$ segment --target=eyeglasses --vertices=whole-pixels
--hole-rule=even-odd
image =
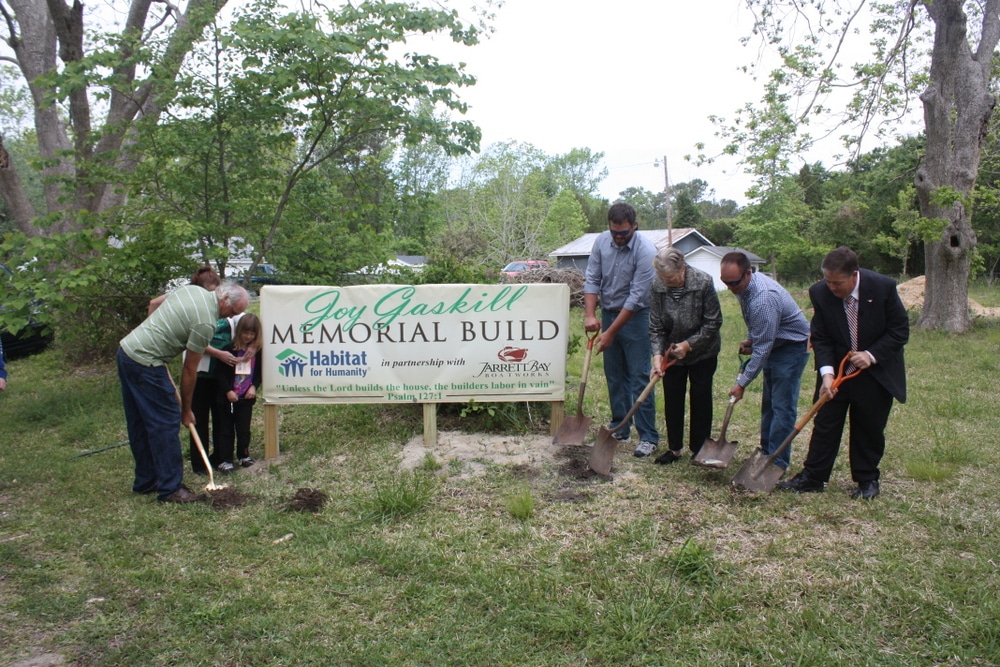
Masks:
[[[743,281],[746,276],[746,273],[743,273],[739,279],[732,281],[727,281],[723,280],[722,282],[729,287],[735,287],[739,285]]]
[[[617,231],[609,228],[610,234],[617,236],[624,237],[628,235],[634,231],[634,229],[630,228],[622,231]]]

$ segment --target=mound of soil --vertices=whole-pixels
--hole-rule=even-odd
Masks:
[[[299,488],[288,503],[287,508],[292,511],[313,512],[319,511],[325,504],[328,496],[323,492],[315,489],[307,488]]]
[[[907,310],[914,309],[921,309],[924,301],[925,287],[925,276],[919,276],[898,285],[897,290],[904,306]],[[986,317],[991,318],[1000,317],[1000,308],[985,307],[970,298],[968,302],[969,308],[974,317]]]

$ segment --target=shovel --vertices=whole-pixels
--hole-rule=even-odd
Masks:
[[[227,485],[215,485],[214,480],[213,469],[196,429],[195,424],[187,424],[188,428],[207,470],[209,477],[209,483],[205,488],[210,491],[227,488]]]
[[[205,488],[210,491],[227,488],[227,485],[215,485],[214,479],[213,469],[196,429],[195,424],[188,424],[187,426],[190,432],[192,438],[206,467],[209,478],[209,483]],[[175,396],[180,406],[181,400],[179,391],[172,377],[168,371],[168,377],[174,387]]]
[[[779,447],[772,454],[767,455],[758,447],[754,453],[746,460],[741,468],[731,481],[732,486],[737,489],[755,492],[770,492],[786,471],[773,462],[790,444],[802,429],[829,399],[829,394],[822,391],[820,397],[803,417],[798,422]],[[849,351],[840,364],[839,370],[831,388],[837,388],[845,381],[858,375],[862,371],[859,369],[845,376],[844,372],[845,366],[851,355]]]
[[[692,464],[717,469],[723,469],[727,468],[735,451],[738,441],[728,442],[725,438],[726,432],[735,403],[735,397],[731,397],[724,417],[718,439],[707,438],[698,452],[692,459]],[[750,356],[745,359],[740,354],[740,374],[744,371],[750,360]]]
[[[600,332],[596,331],[589,336],[584,359],[581,381],[580,385],[577,411],[576,415],[565,418],[553,440],[553,445],[582,445],[588,432],[592,419],[583,415],[582,408],[594,343]]]
[[[660,377],[654,375],[629,411],[614,429],[609,429],[605,426],[600,427],[595,443],[588,460],[588,467],[596,473],[605,476],[609,475],[612,461],[617,448],[618,443],[613,434],[624,427],[650,393]],[[661,368],[663,372],[675,363],[678,359],[664,357]]]
[[[729,400],[718,439],[707,438],[698,452],[692,459],[692,464],[699,466],[718,469],[727,469],[739,441],[726,442],[726,432],[735,404],[735,395]]]

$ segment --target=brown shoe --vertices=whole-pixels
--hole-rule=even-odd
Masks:
[[[182,484],[173,494],[161,499],[161,502],[182,503],[205,501],[207,498],[205,494],[194,494],[189,488]]]

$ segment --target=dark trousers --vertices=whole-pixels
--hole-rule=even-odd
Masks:
[[[849,459],[852,477],[856,484],[879,479],[879,464],[885,452],[885,430],[893,400],[891,394],[869,373],[862,373],[841,385],[836,396],[819,410],[815,419],[804,469],[811,480],[828,482],[840,447],[845,422],[849,420]]]
[[[228,421],[228,426],[217,442],[214,456],[217,458],[217,463],[234,460],[234,434],[236,458],[245,458],[249,456],[249,449],[251,438],[251,421],[256,398],[253,399],[241,399],[235,403],[226,402],[220,405],[221,421]]]
[[[690,387],[690,411],[689,448],[694,454],[699,451],[706,438],[710,437],[713,415],[712,394],[714,374],[717,368],[717,355],[689,365],[674,365],[667,369],[663,379],[664,401],[667,432],[667,441],[670,449],[675,452],[682,451],[684,444],[685,395],[689,383]]]
[[[218,450],[220,442],[224,440],[232,441],[232,423],[227,405],[220,405],[217,399],[218,393],[216,378],[198,376],[192,396],[192,409],[195,419],[195,427],[210,462],[213,467],[224,461],[232,459],[231,450],[229,459],[220,457]],[[192,469],[196,472],[205,473],[205,467],[193,437],[189,437]],[[209,440],[209,423],[211,419],[213,437]]]
[[[183,475],[183,458],[179,435],[181,417],[174,387],[165,366],[145,366],[134,361],[120,349],[117,354],[117,363],[130,447],[135,463],[133,490],[137,492],[155,485],[161,500],[171,495],[181,486]]]

